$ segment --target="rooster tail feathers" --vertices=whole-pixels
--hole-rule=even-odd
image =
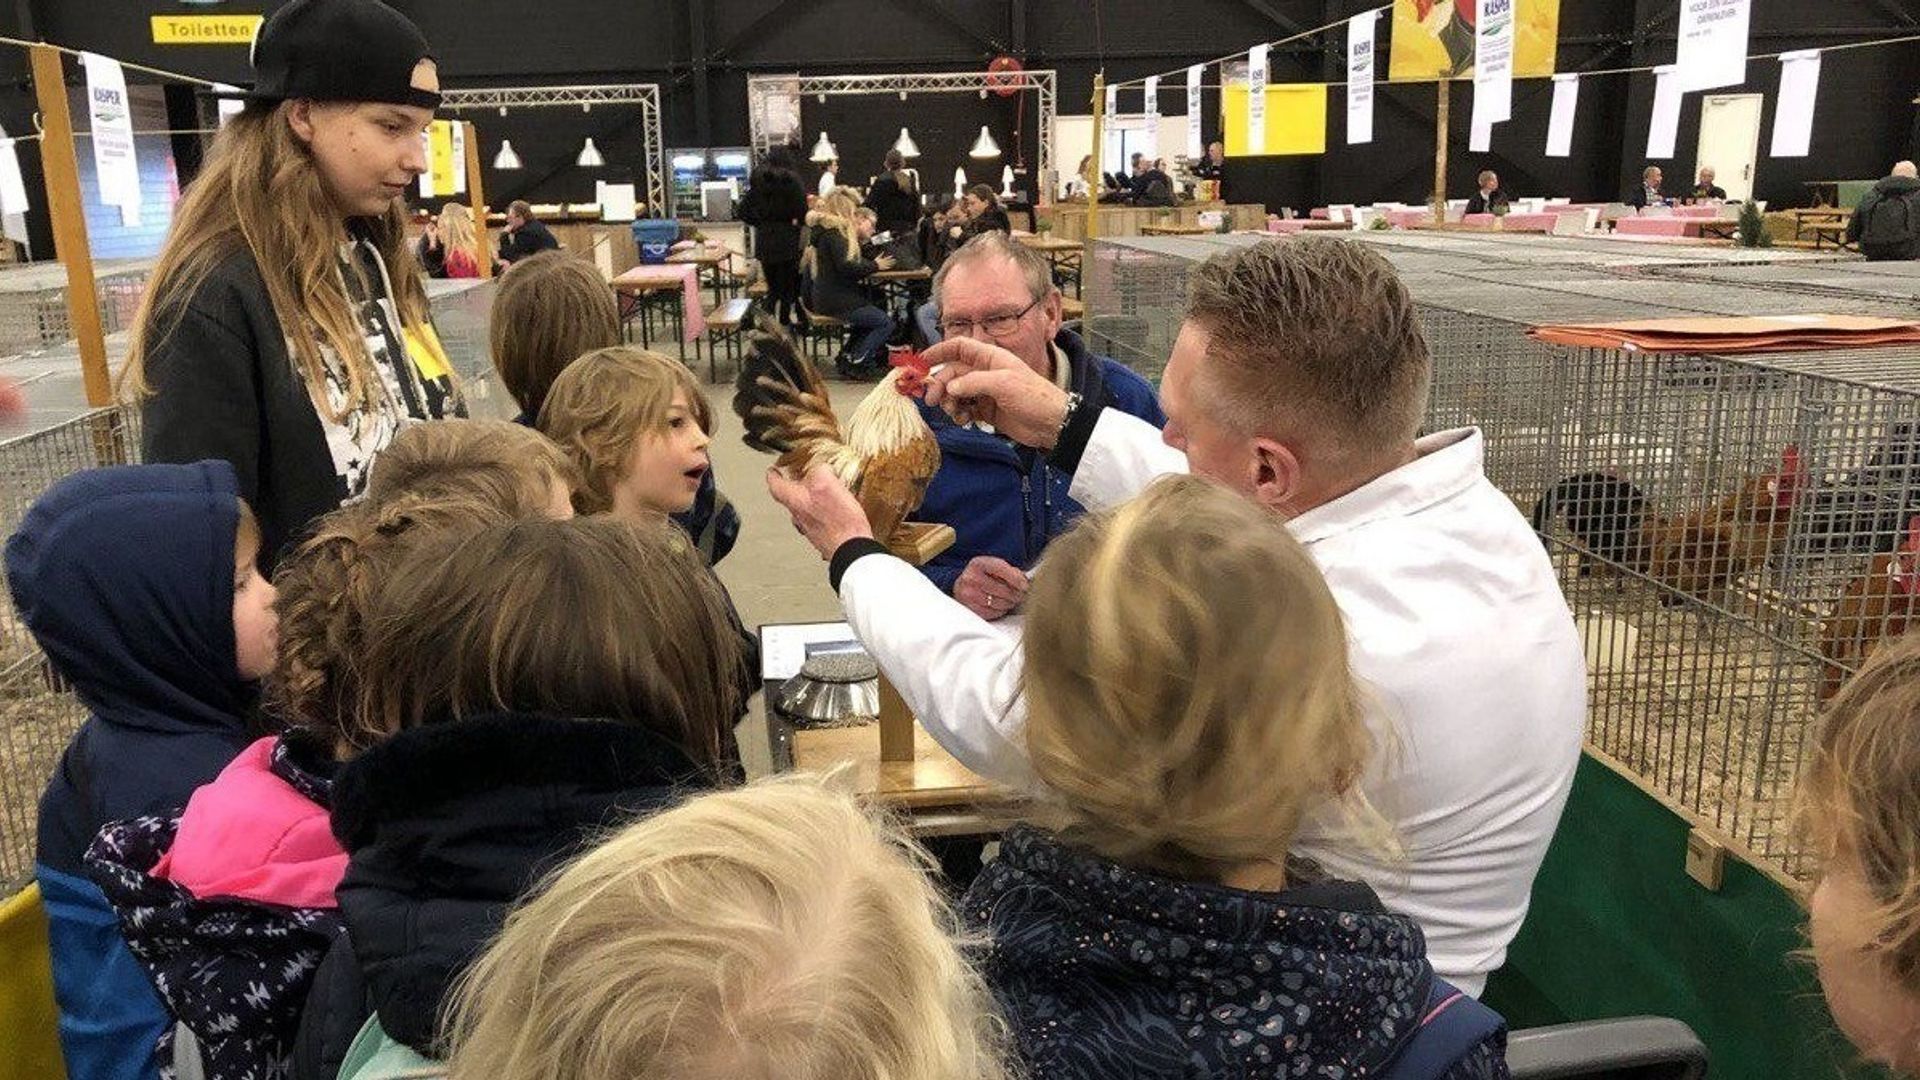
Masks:
[[[792,449],[792,418],[796,412],[815,414],[809,427],[819,430],[821,419],[828,430],[838,430],[821,376],[788,334],[762,311],[758,316],[738,373],[732,405],[743,426],[743,442],[761,452],[783,454]]]

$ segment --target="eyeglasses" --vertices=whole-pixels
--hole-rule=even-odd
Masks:
[[[1015,332],[1021,320],[1041,302],[1042,297],[1035,299],[1017,313],[997,315],[978,320],[953,320],[940,322],[938,326],[944,338],[955,338],[971,336],[976,326],[983,328],[990,337],[1003,338]]]

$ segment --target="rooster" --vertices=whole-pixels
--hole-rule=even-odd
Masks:
[[[1848,675],[1866,662],[1882,642],[1901,636],[1920,621],[1920,531],[1920,514],[1907,522],[1905,539],[1896,551],[1875,555],[1865,573],[1848,585],[1833,608],[1823,630],[1820,645],[1824,660],[1818,700],[1825,701],[1838,692]]]
[[[1644,574],[1677,593],[1665,602],[1674,603],[1682,597],[1705,597],[1761,563],[1785,540],[1806,475],[1798,446],[1790,445],[1783,452],[1779,469],[1748,480],[1741,488],[1701,513],[1649,518],[1645,494],[1631,482],[1603,473],[1580,474],[1556,484],[1534,507],[1533,525],[1541,534],[1556,515],[1564,514],[1570,530],[1585,547],[1582,573],[1605,564]]]
[[[800,476],[818,464],[828,467],[855,493],[877,539],[886,543],[920,503],[941,461],[935,436],[922,417],[916,402],[924,393],[929,372],[925,361],[914,352],[894,357],[892,371],[859,403],[843,429],[833,410],[821,375],[779,326],[763,315],[759,318],[737,378],[733,407],[745,426],[744,442],[758,451],[777,454],[776,466]]]

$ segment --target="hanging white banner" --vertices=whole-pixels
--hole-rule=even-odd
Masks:
[[[1570,156],[1573,130],[1577,107],[1580,77],[1576,74],[1561,74],[1553,76],[1554,90],[1545,156],[1565,158]]]
[[[428,166],[418,179],[418,191],[421,199],[432,199],[435,193],[435,181],[432,167],[433,155],[431,132],[431,124],[429,129],[421,133],[422,155]]]
[[[1809,155],[1810,140],[1822,61],[1819,50],[1803,50],[1784,54],[1779,58],[1782,66],[1769,156],[1778,157],[1804,157]]]
[[[1740,85],[1746,81],[1746,62],[1749,39],[1750,0],[1681,0],[1676,63],[1679,89],[1684,92]]]
[[[1472,153],[1484,153],[1490,150],[1492,127],[1490,122],[1484,124],[1476,117],[1471,126],[1469,148]]]
[[[1251,155],[1265,154],[1265,92],[1268,82],[1268,57],[1270,46],[1263,44],[1254,47],[1249,51],[1248,66],[1248,125],[1247,152]]]
[[[1202,83],[1204,75],[1204,65],[1193,65],[1187,71],[1186,83],[1187,89],[1187,153],[1190,160],[1197,161],[1204,155],[1206,150],[1203,140],[1202,115]]]
[[[1144,94],[1144,109],[1147,123],[1143,145],[1143,151],[1148,159],[1155,159],[1159,156],[1158,137],[1160,114],[1158,99],[1159,76],[1146,78]]]
[[[0,214],[11,215],[24,213],[30,208],[19,161],[15,140],[0,129]]]
[[[1499,123],[1510,120],[1515,20],[1515,0],[1479,0],[1475,39],[1474,112],[1475,122]]]
[[[1106,88],[1105,95],[1104,112],[1108,122],[1111,122],[1117,113],[1117,86],[1110,86]]]
[[[467,192],[466,123],[455,121],[450,124],[452,140],[452,152],[451,167],[454,195],[463,195]]]
[[[1352,145],[1371,143],[1373,139],[1374,99],[1374,78],[1375,12],[1367,12],[1349,19],[1347,42],[1347,144]]]
[[[234,117],[244,111],[247,102],[237,97],[223,97],[216,98],[216,104],[219,126],[223,127]],[[225,83],[216,83],[213,89],[222,94],[240,94],[240,88]]]
[[[1655,67],[1656,83],[1646,154],[1647,159],[1671,159],[1674,153],[1683,94],[1678,85],[1675,65]]]
[[[90,129],[97,183],[102,204],[121,207],[123,223],[138,224],[141,198],[140,184],[128,95],[123,70],[118,61],[92,53],[82,53],[82,60],[87,75]]]

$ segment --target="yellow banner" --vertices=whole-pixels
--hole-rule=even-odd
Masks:
[[[1313,84],[1269,84],[1265,91],[1265,155],[1307,155],[1324,153],[1326,149],[1327,85]],[[1227,86],[1222,90],[1224,150],[1228,156],[1246,156],[1249,143],[1248,118],[1249,89],[1243,84]]]
[[[1474,73],[1474,40],[1477,0],[1394,0],[1389,69],[1389,80],[1429,80],[1440,77],[1471,79]],[[1515,0],[1514,77],[1544,77],[1556,72],[1560,0]]]
[[[432,122],[430,133],[430,168],[434,196],[448,196],[456,194],[458,186],[455,173],[453,121],[437,120]],[[464,169],[464,161],[458,165]]]
[[[264,20],[264,15],[156,15],[151,17],[152,38],[155,44],[186,45],[251,45],[258,28]]]

